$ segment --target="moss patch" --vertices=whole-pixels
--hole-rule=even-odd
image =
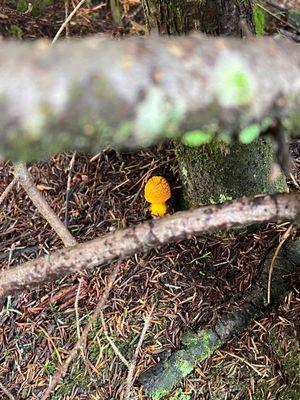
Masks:
[[[180,173],[183,185],[183,193],[182,208],[192,208],[209,204],[216,204],[244,196],[252,196],[258,194],[281,192],[287,192],[287,187],[284,176],[280,175],[275,182],[270,180],[273,158],[273,148],[270,140],[259,138],[246,145],[239,143],[228,144],[224,142],[214,139],[209,144],[197,147],[186,146],[176,141],[175,148],[176,156],[179,163]],[[255,133],[257,134],[258,128]]]

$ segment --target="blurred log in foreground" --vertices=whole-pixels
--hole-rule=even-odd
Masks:
[[[0,158],[24,160],[39,159],[51,154],[72,149],[95,151],[108,145],[118,148],[135,148],[151,145],[165,138],[188,135],[187,139],[194,135],[193,141],[209,140],[217,132],[222,132],[222,138],[230,138],[232,133],[240,131],[243,142],[249,142],[268,126],[271,117],[285,118],[285,127],[297,134],[293,127],[299,127],[300,87],[300,48],[292,42],[265,38],[246,40],[226,38],[212,38],[196,35],[187,37],[139,39],[116,41],[93,38],[74,41],[61,42],[52,47],[45,41],[27,43],[1,42],[0,51]]]

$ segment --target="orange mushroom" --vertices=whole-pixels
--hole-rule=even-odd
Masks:
[[[171,190],[169,184],[165,178],[161,176],[154,176],[149,179],[145,186],[144,193],[145,200],[150,203],[149,209],[152,215],[157,216],[164,216],[167,211],[167,206],[166,202],[171,196]]]

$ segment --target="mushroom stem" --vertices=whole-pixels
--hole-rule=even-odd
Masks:
[[[151,203],[149,209],[152,215],[156,216],[160,216],[160,217],[165,215],[167,211],[167,206],[166,202],[161,202],[163,203]]]

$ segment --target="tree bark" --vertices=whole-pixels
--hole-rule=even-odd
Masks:
[[[183,185],[183,207],[188,208],[213,203],[217,203],[242,196],[250,196],[260,193],[284,192],[288,190],[284,176],[280,174],[275,183],[271,181],[270,174],[273,161],[272,156],[272,143],[268,140],[257,140],[246,146],[239,143],[234,143],[230,145],[220,141],[216,141],[197,147],[186,146],[178,141],[174,143],[181,177]],[[229,36],[242,36],[240,21],[243,20],[247,27],[247,31],[254,35],[255,30],[252,13],[252,0],[241,1],[205,0],[197,0],[186,2],[178,0],[143,0],[148,29],[162,34],[175,35],[186,34],[193,30],[199,30],[207,34]]]
[[[241,19],[246,21],[250,30],[254,32],[254,27],[252,19],[251,0],[243,0],[245,1],[233,0],[228,1],[220,0],[191,0],[187,1],[177,0],[142,0],[146,21],[149,32],[156,32],[163,35],[178,35],[187,34],[192,31],[200,31],[214,35],[237,36],[241,35],[241,30],[239,23]]]

